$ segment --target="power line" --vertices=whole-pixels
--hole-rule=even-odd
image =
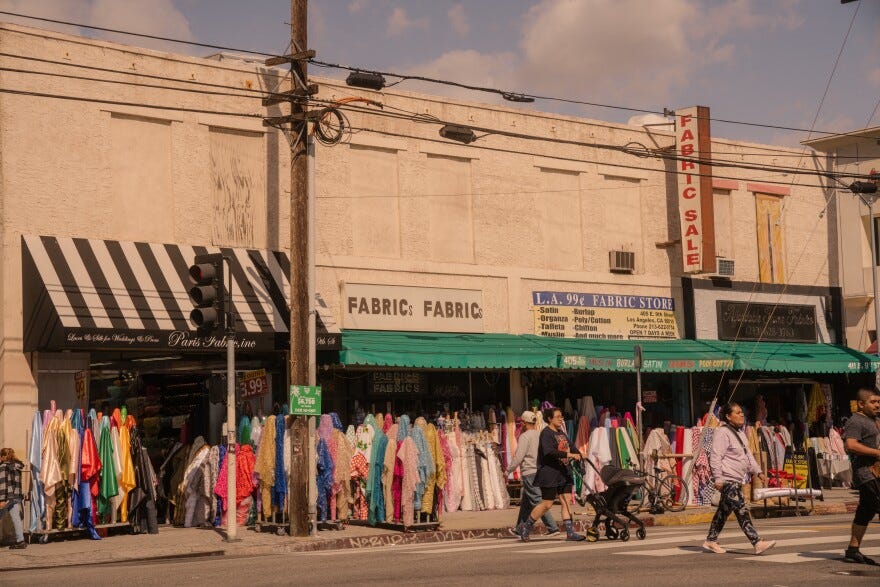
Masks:
[[[135,87],[142,87],[207,95],[212,95],[234,97],[248,99],[259,99],[262,97],[258,95],[235,94],[230,92],[224,92],[191,88],[180,88],[151,84],[119,80],[104,79],[84,76],[78,76],[70,74],[63,74],[13,68],[0,67],[0,71],[32,75],[39,75],[67,79],[75,79],[77,80],[130,86]]]
[[[78,101],[103,104],[146,108],[160,110],[176,111],[219,115],[228,116],[254,118],[264,119],[264,115],[259,113],[244,113],[224,111],[217,111],[202,109],[182,107],[157,105],[122,101],[118,101],[65,95],[0,88],[0,93],[65,100],[70,101]]]
[[[863,179],[870,179],[869,175],[858,175],[833,172],[822,172],[786,166],[760,165],[727,160],[709,159],[686,157],[654,150],[643,151],[616,145],[540,136],[484,127],[464,125],[476,132],[526,140],[534,140],[566,145],[579,146],[614,151],[645,158],[649,157],[684,162],[691,162],[725,168],[735,168],[759,171],[777,171],[797,175],[807,175],[821,177],[849,177]],[[381,116],[398,118],[443,125],[448,124],[461,124],[454,122],[440,119],[432,116],[429,120],[414,118],[424,116],[411,111],[400,110],[408,113],[399,115],[389,112],[379,112],[356,105],[347,105],[338,107],[341,109]]]
[[[252,54],[254,55],[274,57],[275,55],[270,53],[211,44],[135,32],[92,25],[42,17],[7,11],[0,11],[0,14],[31,20],[101,31],[162,41],[201,47]]]
[[[507,91],[496,88],[466,84],[454,81],[415,75],[406,75],[332,63],[311,59],[310,63],[321,67],[372,73],[402,79],[415,80],[491,93],[503,96],[514,96],[573,104],[605,108],[640,113],[665,115],[665,112],[654,110],[593,102],[535,94]],[[32,20],[132,36],[188,45],[256,55],[273,57],[278,55],[265,52],[147,34],[41,17],[8,11],[0,11],[1,14]],[[722,123],[780,130],[836,135],[841,133],[829,131],[810,130],[794,127],[734,120],[711,117],[711,121]]]
[[[145,73],[134,71],[115,69],[41,58],[30,56],[17,55],[8,53],[0,52],[0,57],[10,58],[35,62],[89,70],[115,74],[147,78],[170,82],[224,89],[230,89],[244,92],[253,93],[260,96],[270,96],[272,92],[266,90],[234,86],[223,84],[218,84],[190,79],[183,79]],[[284,77],[282,76],[272,76],[275,77]]]
[[[448,80],[417,75],[409,75],[321,61],[316,59],[311,59],[310,63],[322,67],[357,72],[369,73],[408,80],[423,81],[436,84],[457,87],[501,95],[511,95],[543,100],[639,113],[665,115],[667,111],[662,111],[608,104],[536,94],[514,92],[488,87],[470,85]],[[822,131],[785,126],[710,117],[707,119],[714,122],[788,131],[836,135],[842,133],[830,131]],[[694,116],[695,119],[703,118]]]

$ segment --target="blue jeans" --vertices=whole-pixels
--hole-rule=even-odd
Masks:
[[[519,514],[517,521],[517,525],[525,522],[530,516],[532,509],[542,501],[541,490],[534,485],[535,474],[522,476],[522,489]],[[558,531],[558,527],[551,513],[548,510],[541,518],[548,532]]]
[[[18,500],[10,500],[0,511],[0,520],[7,512],[10,514],[15,534],[16,542],[23,542],[24,540],[22,521],[22,517],[21,502]]]

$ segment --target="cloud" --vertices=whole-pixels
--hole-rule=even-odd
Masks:
[[[369,0],[352,0],[348,6],[348,11],[351,13],[358,13],[362,11],[368,4]]]
[[[0,0],[0,6],[3,10],[96,26],[184,40],[194,40],[187,18],[173,4],[172,0],[154,0],[148,3],[131,2],[126,0]],[[138,46],[182,53],[193,53],[192,48],[185,45],[133,36],[79,28],[32,20],[4,17],[3,19],[29,26]]]
[[[437,79],[452,80],[469,85],[507,89],[514,85],[516,78],[517,58],[514,53],[508,52],[487,54],[472,50],[453,50],[429,62],[423,63],[402,72],[420,75]],[[401,85],[401,89],[465,100],[494,103],[499,103],[501,98],[493,98],[491,94],[482,93],[467,89],[422,82],[408,81]]]
[[[398,36],[412,29],[420,29],[427,30],[429,26],[429,22],[427,18],[410,19],[403,8],[397,7],[392,12],[388,19],[387,32],[388,36]]]
[[[447,13],[447,15],[454,31],[461,37],[466,36],[470,31],[470,22],[462,4],[459,3],[452,6]]]

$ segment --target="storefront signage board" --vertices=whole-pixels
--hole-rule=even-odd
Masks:
[[[675,316],[674,298],[665,297],[585,293],[570,292],[532,291],[534,322],[534,331],[536,335],[554,338],[573,338],[599,340],[673,339],[679,338]]]
[[[715,256],[713,196],[711,178],[711,166],[700,161],[711,162],[711,143],[708,107],[695,106],[675,111],[676,150],[681,159],[675,162],[678,172],[678,193],[683,269],[684,273],[714,272],[716,263]]]
[[[371,396],[384,395],[398,395],[402,394],[411,395],[420,395],[424,393],[426,389],[426,379],[423,373],[405,371],[379,371],[370,373],[370,381],[369,392]]]
[[[811,305],[774,304],[717,300],[718,340],[801,342],[813,343],[817,341],[816,307]]]
[[[289,408],[290,414],[294,415],[321,416],[321,406],[322,392],[320,386],[314,386],[290,385]]]
[[[484,333],[482,298],[482,291],[474,290],[345,283],[342,292],[343,322],[345,329],[366,330],[389,330],[431,332]]]
[[[268,377],[265,368],[253,371],[245,372],[238,380],[241,398],[248,398],[262,396],[268,393],[269,389]]]

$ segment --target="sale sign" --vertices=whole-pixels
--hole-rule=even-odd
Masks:
[[[239,387],[241,398],[247,398],[261,396],[269,392],[268,378],[265,369],[261,369],[244,373],[239,380]]]
[[[683,269],[684,273],[715,272],[715,262],[713,196],[711,176],[711,147],[709,132],[709,108],[696,106],[675,111],[678,179],[678,191]]]

